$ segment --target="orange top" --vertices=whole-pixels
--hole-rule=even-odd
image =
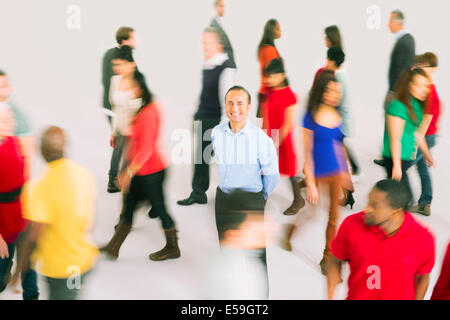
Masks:
[[[259,92],[259,93],[263,93],[266,94],[266,87],[264,84],[265,80],[264,71],[273,59],[278,59],[280,58],[279,54],[277,50],[274,46],[270,45],[263,45],[259,50],[258,55],[258,59],[260,64],[261,78],[261,86]]]

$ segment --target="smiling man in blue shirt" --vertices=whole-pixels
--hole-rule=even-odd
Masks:
[[[231,87],[225,96],[225,112],[229,121],[218,125],[212,130],[211,139],[219,172],[219,185],[216,191],[216,201],[215,206],[216,224],[222,249],[232,249],[234,255],[242,256],[248,263],[243,265],[248,265],[255,262],[262,263],[264,272],[263,278],[258,285],[263,284],[264,291],[255,296],[268,298],[268,284],[264,222],[264,208],[268,197],[272,192],[280,179],[277,154],[272,139],[268,137],[266,133],[248,121],[248,114],[252,107],[250,95],[246,89],[240,86]]]

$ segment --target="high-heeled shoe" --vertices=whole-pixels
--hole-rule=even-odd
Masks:
[[[348,204],[352,210],[355,202],[353,195],[353,192],[349,191],[348,190],[345,199],[342,200],[341,205],[344,207],[346,207]]]

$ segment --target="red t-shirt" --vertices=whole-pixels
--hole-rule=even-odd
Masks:
[[[297,102],[297,98],[288,85],[285,88],[277,90],[269,89],[267,99],[266,117],[267,121],[267,134],[273,139],[277,139],[279,136],[279,129],[284,125],[285,119],[286,109],[296,104]],[[299,168],[295,140],[295,136],[293,133],[295,126],[293,123],[292,129],[287,135],[279,147],[279,152],[278,156],[279,160],[279,168],[280,174],[286,175],[292,177],[298,174]],[[271,130],[278,130],[277,132]]]
[[[437,133],[438,129],[437,123],[438,123],[440,116],[441,110],[441,106],[440,102],[439,97],[436,90],[435,84],[431,84],[430,87],[430,92],[427,99],[426,104],[427,105],[425,114],[430,114],[433,116],[427,131],[425,135],[434,135]]]
[[[379,226],[367,226],[364,221],[364,211],[346,218],[341,225],[336,237],[331,244],[331,252],[336,258],[348,262],[350,266],[350,274],[348,282],[349,289],[347,299],[352,300],[415,300],[414,276],[429,274],[433,267],[435,259],[435,246],[434,237],[428,229],[417,221],[410,213],[406,212],[404,221],[398,232],[389,238]]]
[[[433,293],[430,300],[450,300],[450,243],[449,243],[444,259],[444,260],[439,278],[434,288]]]
[[[326,70],[326,67],[321,67],[323,68],[319,68],[316,72],[314,78],[312,87],[313,85],[314,87],[315,82],[316,84],[317,79],[321,73],[325,70]]]
[[[19,140],[15,137],[8,137],[0,142],[0,192],[11,192],[20,188],[24,183],[24,169],[23,156],[20,150]],[[0,233],[5,241],[9,244],[13,243],[19,234],[23,230],[24,224],[22,216],[22,210],[19,196],[16,201],[5,203],[0,203]]]
[[[167,161],[161,149],[160,143],[161,115],[159,107],[156,103],[153,103],[145,107],[135,118],[132,124],[127,157],[129,163],[134,163],[142,166],[136,175],[148,175],[162,170],[167,167]]]

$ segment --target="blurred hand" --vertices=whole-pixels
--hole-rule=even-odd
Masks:
[[[392,179],[395,180],[400,181],[402,178],[402,171],[400,167],[398,166],[394,166],[392,172]]]
[[[317,204],[318,202],[319,196],[318,189],[315,185],[313,186],[308,186],[306,189],[306,200],[313,204]]]
[[[110,139],[110,145],[112,148],[116,148],[117,144],[116,140],[116,136],[112,135]]]
[[[0,236],[0,258],[3,259],[9,258],[9,252],[7,243],[6,243],[1,235]]]
[[[123,193],[125,194],[127,193],[131,182],[131,178],[127,172],[126,170],[125,170],[118,174],[118,182],[120,186]]]
[[[435,162],[433,157],[430,155],[429,157],[425,157],[425,159],[427,166],[432,167],[436,166],[435,165]]]

